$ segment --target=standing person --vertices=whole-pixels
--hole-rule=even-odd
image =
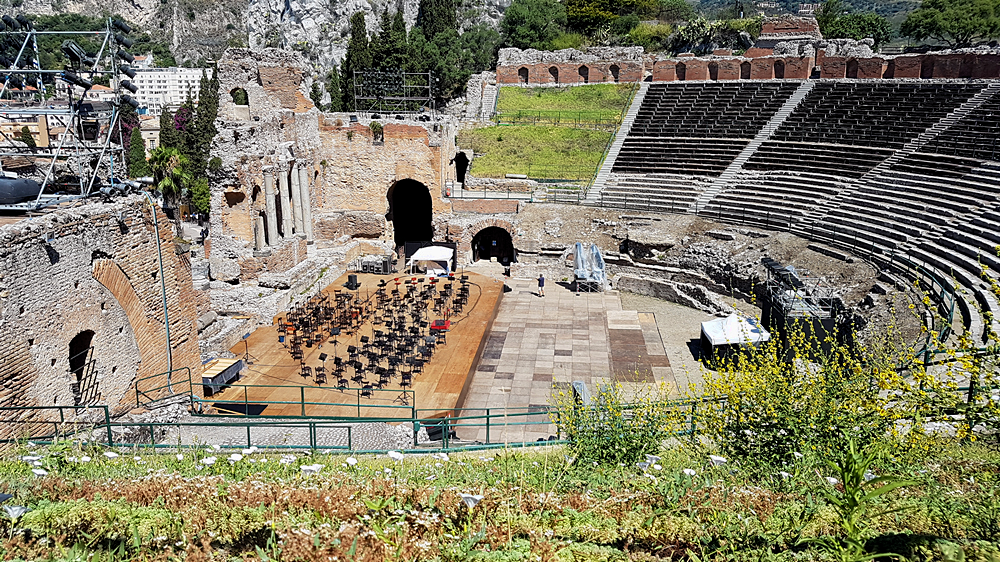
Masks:
[[[545,279],[543,273],[539,275],[537,282],[538,282],[538,294],[540,297],[544,297],[544,291]]]

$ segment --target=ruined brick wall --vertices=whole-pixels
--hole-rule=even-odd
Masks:
[[[299,99],[307,94],[301,78],[307,71],[307,63],[295,54],[269,50],[258,53],[238,49],[227,51],[219,64],[220,88],[225,93],[241,87],[248,93],[251,120],[242,120],[229,97],[224,95],[213,152],[223,160],[224,179],[212,188],[212,255],[236,260],[242,265],[241,281],[252,280],[257,273],[295,263],[287,260],[263,259],[262,253],[274,252],[291,238],[321,241],[341,230],[331,225],[327,215],[344,211],[364,211],[384,215],[388,210],[387,191],[397,180],[414,179],[429,187],[435,214],[451,211],[443,195],[446,182],[455,180],[454,165],[456,126],[452,121],[434,116],[433,120],[398,119],[389,114],[378,120],[383,126],[383,140],[374,139],[370,127],[370,115],[339,114],[325,114]],[[269,209],[266,178],[274,178],[272,198],[277,196],[281,174],[288,178],[290,215],[298,202],[311,211],[312,223],[286,231],[280,199]],[[293,187],[304,177],[307,183],[307,202]],[[268,224],[273,222],[277,226],[274,241]],[[264,251],[254,252],[255,241]],[[263,229],[257,221],[263,217]]]
[[[785,56],[765,56],[756,58],[738,57],[704,57],[682,56],[676,58],[656,60],[653,64],[652,80],[656,82],[669,81],[704,81],[709,80],[727,81],[744,79],[765,80],[778,78],[785,79],[809,79],[813,65],[813,57]]]
[[[0,399],[6,405],[73,406],[78,399],[71,386],[77,378],[69,369],[69,342],[81,332],[92,331],[92,376],[84,381],[85,402],[109,405],[114,413],[122,412],[136,406],[136,380],[168,371],[167,351],[156,237],[160,240],[170,328],[172,368],[190,367],[195,381],[201,373],[196,330],[197,308],[189,262],[174,251],[172,227],[162,212],[157,212],[159,231],[154,230],[153,214],[143,198],[132,197],[109,204],[95,204],[53,213],[0,228]],[[140,391],[166,384],[165,376],[142,382]],[[174,374],[174,382],[183,375]]]
[[[634,82],[639,81],[643,78],[644,68],[642,63],[631,61],[598,61],[600,62],[581,63],[563,62],[524,64],[513,66],[497,66],[497,83],[501,85],[576,85],[601,83]]]

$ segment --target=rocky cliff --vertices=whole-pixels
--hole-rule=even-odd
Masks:
[[[408,26],[412,26],[416,19],[419,0],[0,0],[0,7],[7,13],[46,14],[63,13],[100,14],[119,14],[138,25],[155,37],[166,39],[178,61],[215,60],[228,47],[248,46],[252,48],[279,47],[298,51],[309,61],[315,73],[321,74],[342,59],[349,37],[349,18],[357,11],[365,11],[369,32],[376,32],[382,11],[388,6],[390,13],[401,7]],[[459,20],[464,28],[484,21],[496,26],[511,0],[462,0],[459,10]]]

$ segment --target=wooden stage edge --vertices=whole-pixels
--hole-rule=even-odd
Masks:
[[[414,375],[412,389],[401,389],[398,375],[381,390],[375,389],[372,397],[362,397],[360,385],[352,382],[347,390],[338,390],[336,377],[328,376],[328,384],[318,385],[313,377],[303,376],[299,360],[292,357],[288,338],[279,343],[278,322],[284,320],[286,313],[277,315],[270,326],[262,326],[229,350],[238,358],[248,357],[249,363],[239,381],[204,400],[219,413],[265,416],[357,418],[410,418],[415,414],[421,418],[439,417],[451,414],[463,404],[471,386],[474,373],[485,349],[487,336],[499,309],[504,289],[504,280],[467,272],[471,289],[468,303],[460,314],[451,316],[451,328],[447,333],[447,343],[439,346],[421,372]],[[333,372],[335,355],[347,360],[349,346],[360,346],[360,336],[372,337],[374,330],[386,330],[382,326],[373,324],[373,316],[364,320],[355,333],[338,335],[336,346],[331,339],[310,347],[303,346],[302,364],[314,369],[321,365]],[[385,276],[357,273],[361,286],[357,293],[362,300],[376,293],[380,280],[385,280],[390,291],[397,281],[422,277],[397,274]],[[321,291],[332,296],[335,291],[346,292],[347,273]],[[428,321],[439,319],[441,315],[431,312],[426,315]],[[325,362],[319,360],[320,353],[328,356]],[[453,285],[458,288],[459,282],[457,275]],[[423,287],[430,278],[424,276]]]

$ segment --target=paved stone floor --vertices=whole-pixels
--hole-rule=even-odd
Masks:
[[[554,384],[582,381],[593,394],[602,385],[614,380],[629,382],[664,382],[673,385],[673,375],[652,315],[623,310],[617,292],[593,293],[576,293],[563,284],[550,284],[544,297],[538,297],[535,279],[508,279],[507,284],[511,291],[505,294],[465,401],[466,415],[475,415],[488,408],[493,415],[502,415],[491,432],[490,441],[518,441],[544,438],[554,433],[554,428],[543,414],[524,418],[510,417],[519,413],[541,410],[550,404]],[[458,431],[459,438],[486,440],[485,429]],[[538,422],[534,425],[514,425],[520,420]]]

